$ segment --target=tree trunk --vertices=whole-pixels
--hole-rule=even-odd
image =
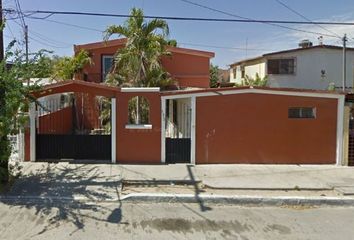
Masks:
[[[140,124],[140,100],[138,95],[136,98],[136,124]]]

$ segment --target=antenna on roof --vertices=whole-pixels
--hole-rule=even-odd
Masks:
[[[323,36],[319,36],[318,39],[318,43],[319,45],[323,45]]]

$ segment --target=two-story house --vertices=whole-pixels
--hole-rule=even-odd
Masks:
[[[183,87],[209,88],[209,80],[210,78],[209,73],[210,59],[214,57],[215,53],[204,51],[170,46],[166,49],[172,54],[162,57],[161,62],[163,67],[171,76],[171,77],[177,81],[178,86]],[[93,64],[84,68],[85,80],[91,82],[103,82],[106,76],[110,71],[113,64],[113,59],[118,50],[126,46],[126,38],[116,39],[107,41],[97,42],[73,46],[75,54],[82,50],[88,51],[92,59]]]
[[[230,82],[241,83],[246,76],[253,78],[258,74],[262,78],[268,76],[268,83],[269,87],[289,88],[312,89],[316,89],[325,90],[332,86],[338,88],[342,88],[343,58],[343,51],[342,47],[327,45],[318,45],[314,46],[310,45],[300,45],[300,48],[268,53],[258,57],[242,60],[234,63],[230,65]],[[347,48],[346,57],[346,88],[352,88],[354,79],[353,69],[354,63],[354,48]]]

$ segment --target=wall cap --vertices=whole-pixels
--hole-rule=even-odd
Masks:
[[[152,129],[152,124],[126,124],[125,127],[125,129]]]
[[[121,92],[159,92],[160,90],[160,88],[158,87],[128,87],[126,88],[121,88]]]

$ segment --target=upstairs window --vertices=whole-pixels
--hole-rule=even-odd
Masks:
[[[288,59],[269,59],[267,63],[267,68],[268,74],[294,74],[295,72],[295,60],[294,58],[290,58]]]
[[[296,119],[303,118],[308,118],[312,119],[316,118],[316,109],[311,107],[292,107],[288,109],[288,118]]]
[[[101,72],[102,82],[104,82],[108,73],[112,70],[113,62],[114,62],[113,57],[112,55],[103,55],[102,58],[102,67]]]

